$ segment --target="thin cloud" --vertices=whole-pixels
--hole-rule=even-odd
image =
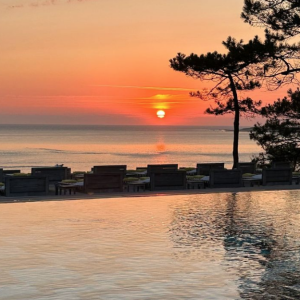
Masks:
[[[197,89],[188,88],[184,88],[170,87],[156,87],[138,86],[132,86],[114,85],[93,85],[91,86],[102,87],[120,88],[138,89],[150,90],[165,91],[192,91]]]
[[[93,1],[95,0],[38,0],[34,1],[29,1],[28,3],[18,4],[7,5],[6,8],[11,9],[16,9],[21,8],[32,7],[36,8],[38,7],[55,5],[62,4],[78,2],[82,2]]]
[[[13,95],[7,94],[3,99],[3,101],[0,98],[0,103],[3,102],[5,97],[13,100],[24,99],[29,102],[34,102],[40,99],[44,101],[46,100],[57,101],[61,100],[65,102],[69,102],[70,101],[78,103],[87,103],[85,102],[94,103],[99,103],[103,104],[108,103],[133,104],[148,105],[155,102],[161,102],[170,104],[193,103],[198,103],[199,99],[180,94],[170,95],[165,95],[168,97],[158,99],[156,96],[148,97],[128,97],[120,98],[120,96],[104,95],[33,95],[29,97],[22,95]]]

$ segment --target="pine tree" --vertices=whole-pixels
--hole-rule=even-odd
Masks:
[[[238,166],[239,158],[238,152],[240,115],[252,115],[256,113],[262,101],[255,101],[248,97],[242,98],[241,91],[250,91],[260,87],[266,78],[270,78],[269,86],[275,88],[287,82],[290,82],[295,78],[290,75],[278,75],[278,70],[283,68],[289,59],[283,45],[279,44],[273,39],[269,37],[262,43],[257,36],[246,44],[242,40],[238,42],[230,36],[223,44],[227,50],[227,54],[222,54],[215,51],[200,55],[192,54],[187,56],[178,52],[177,56],[170,60],[170,65],[175,71],[179,71],[195,79],[214,82],[214,87],[205,94],[198,92],[191,95],[201,98],[212,97],[215,99],[217,106],[207,109],[206,113],[217,115],[223,115],[229,113],[234,113],[233,165],[233,169]],[[280,55],[281,59],[276,58]]]

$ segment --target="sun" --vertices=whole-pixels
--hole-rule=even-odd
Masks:
[[[162,110],[158,110],[157,113],[157,117],[160,118],[164,118],[165,116],[165,111]]]

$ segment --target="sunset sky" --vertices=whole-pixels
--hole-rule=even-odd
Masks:
[[[248,40],[257,34],[262,36],[263,29],[250,27],[240,19],[243,0],[102,0],[0,0],[0,35],[1,39],[0,56],[0,123],[43,124],[93,124],[216,125],[232,125],[232,118],[214,117],[203,113],[208,105],[213,104],[189,97],[189,92],[204,88],[204,84],[172,70],[169,66],[169,59],[175,56],[177,52],[202,54],[211,51],[224,51],[221,42],[230,35],[238,39]],[[261,90],[254,96],[265,101],[274,100],[285,93],[286,88],[274,93]],[[158,118],[155,113],[159,110],[164,110],[166,114],[165,118]],[[249,121],[242,121],[244,125],[250,124]]]

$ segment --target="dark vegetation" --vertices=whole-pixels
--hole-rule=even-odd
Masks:
[[[297,88],[295,91],[289,90],[287,96],[274,102],[274,103],[261,108],[260,114],[266,118],[265,124],[256,124],[250,133],[250,138],[254,140],[265,150],[254,159],[262,166],[270,163],[273,161],[286,161],[290,162],[294,170],[299,170],[300,166],[300,92]],[[267,35],[285,45],[286,51],[291,51],[290,59],[295,62],[299,59],[299,44],[291,44],[292,38],[300,34],[300,0],[245,0],[242,15],[243,20],[253,26],[263,26]],[[297,85],[299,84],[295,75],[299,72],[299,67],[296,63],[292,66],[287,63],[285,70],[277,72],[284,76],[293,76]]]
[[[294,169],[298,170],[300,166],[300,90],[298,89],[295,91],[290,90],[287,97],[279,99],[272,104],[266,106],[261,109],[261,114],[266,117],[266,121],[264,125],[256,123],[250,133],[250,138],[254,140],[262,147],[265,152],[259,154],[259,156],[255,158],[262,166],[273,161],[286,161],[290,162]]]
[[[299,89],[295,92],[289,91],[289,96],[270,105],[260,108],[262,102],[244,96],[245,92],[263,87],[269,90],[275,90],[287,84],[298,84],[297,74],[300,70],[300,44],[289,43],[289,38],[299,34],[300,19],[299,14],[300,0],[245,0],[242,17],[245,21],[254,26],[262,26],[266,28],[264,40],[260,40],[257,36],[247,43],[229,37],[223,43],[226,49],[226,54],[221,54],[216,51],[198,55],[193,53],[188,56],[180,53],[169,61],[171,68],[195,79],[213,82],[211,89],[191,93],[191,96],[198,97],[203,101],[214,99],[215,105],[207,109],[206,113],[218,116],[230,113],[234,114],[233,147],[233,168],[237,167],[239,160],[238,152],[240,116],[250,117],[259,114],[267,118],[266,125],[256,124],[250,134],[251,139],[255,140],[266,151],[254,159],[266,164],[269,160],[289,160],[296,166],[300,152],[299,145],[296,135],[299,125],[296,117],[292,120],[287,115],[287,109],[291,113],[295,107],[295,103],[300,100],[291,101],[299,96]]]

